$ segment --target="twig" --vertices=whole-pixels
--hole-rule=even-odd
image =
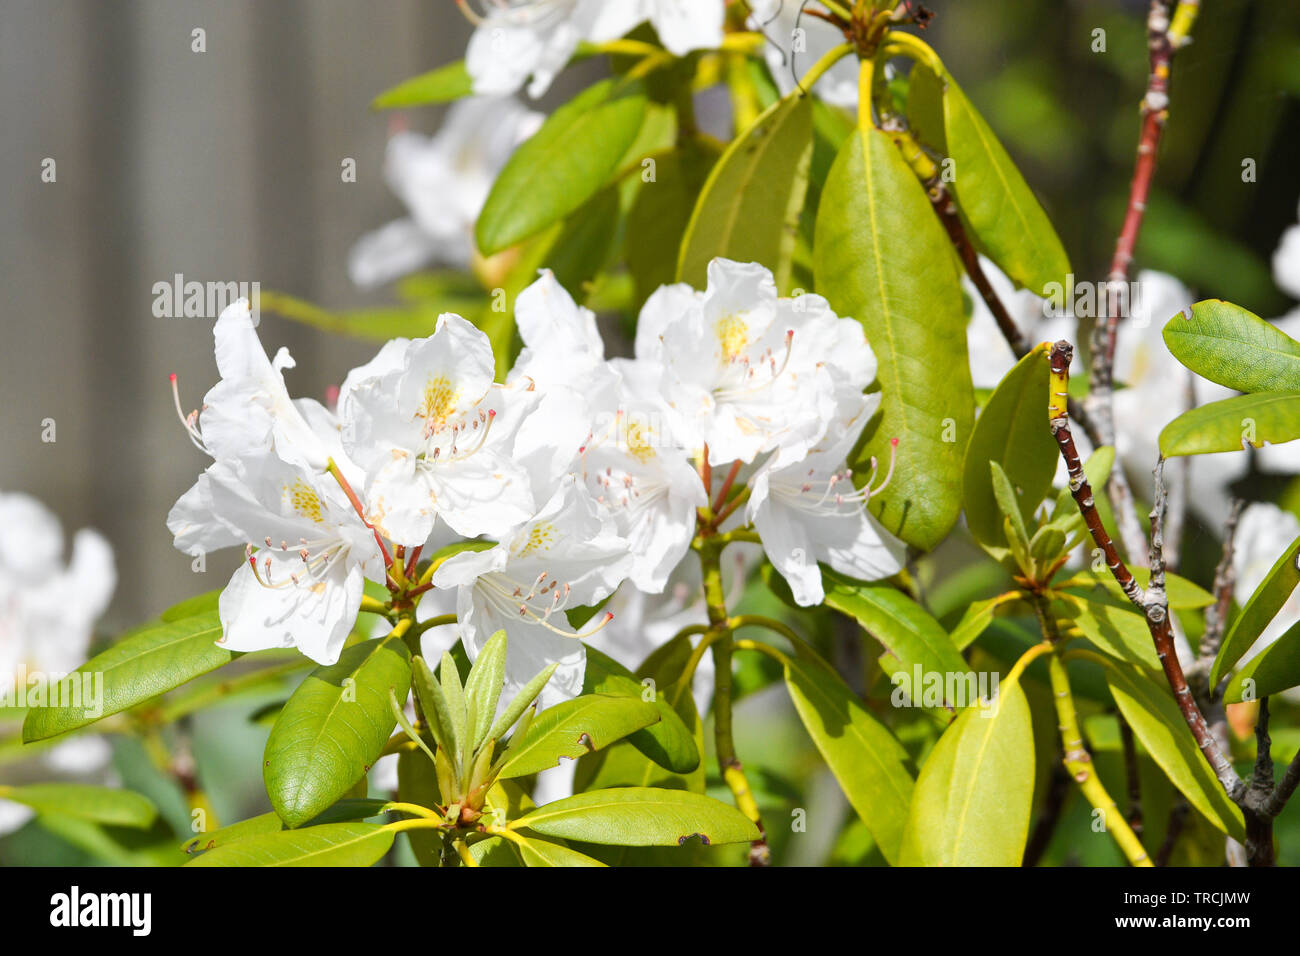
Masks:
[[[1124,221],[1116,245],[1105,287],[1104,315],[1095,325],[1092,341],[1090,392],[1084,404],[1095,423],[1102,444],[1114,445],[1113,372],[1118,324],[1121,318],[1118,303],[1128,298],[1121,292],[1127,288],[1134,251],[1144,217],[1162,135],[1168,114],[1170,65],[1174,51],[1185,43],[1197,10],[1197,2],[1180,2],[1177,14],[1172,16],[1173,0],[1152,0],[1147,22],[1150,69],[1146,92],[1142,101],[1142,126]],[[1122,466],[1112,469],[1107,489],[1126,551],[1131,561],[1142,562],[1142,534],[1127,477]]]
[[[1187,514],[1190,498],[1190,486],[1191,468],[1194,456],[1187,455],[1179,458],[1170,495],[1170,507],[1165,554],[1167,565],[1172,570],[1176,570],[1179,566]],[[1186,370],[1183,400],[1183,411],[1189,411],[1196,406],[1193,372]]]
[[[1198,658],[1193,667],[1193,673],[1207,683],[1213,661],[1217,656],[1226,628],[1227,617],[1233,594],[1235,582],[1235,535],[1245,503],[1242,499],[1234,499],[1223,532],[1223,542],[1221,558],[1216,568],[1212,593],[1216,599],[1205,611],[1205,627],[1198,650]]]
[[[1073,440],[1067,414],[1051,418],[1050,426],[1069,473],[1069,487],[1093,540],[1102,551],[1112,575],[1126,596],[1143,615],[1174,698],[1201,751],[1227,793],[1235,802],[1241,799],[1246,788],[1214,736],[1191,693],[1175,650],[1166,593],[1163,554],[1163,526],[1167,491],[1163,478],[1163,458],[1156,466],[1155,506],[1152,512],[1152,533],[1149,556],[1151,572],[1148,590],[1144,592],[1120,557],[1102,522]],[[1069,366],[1073,350],[1069,342],[1059,341],[1053,347],[1050,354],[1054,413],[1068,384]]]

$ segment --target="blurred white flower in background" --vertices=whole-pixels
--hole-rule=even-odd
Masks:
[[[472,15],[478,26],[468,45],[465,61],[476,94],[503,95],[517,92],[532,77],[527,90],[534,99],[543,95],[583,42],[602,43],[619,38],[643,22],[652,24],[665,48],[678,57],[695,50],[718,47],[723,39],[724,0],[478,0],[461,3],[462,9],[477,6]]]
[[[473,97],[453,103],[439,131],[431,136],[409,131],[396,132],[388,142],[384,173],[390,189],[410,213],[360,238],[351,250],[348,266],[352,282],[364,287],[380,285],[433,263],[461,268],[469,267],[474,254],[473,227],[494,181],[516,147],[535,133],[545,117],[509,97]]]
[[[1286,229],[1272,258],[1273,273],[1276,284],[1284,291],[1296,298],[1300,298],[1300,222]],[[1296,216],[1300,219],[1300,209]]]
[[[18,683],[39,672],[49,684],[85,663],[95,623],[109,604],[117,581],[112,548],[98,532],[84,528],[74,535],[69,559],[64,563],[64,536],[58,518],[33,497],[20,493],[0,493],[0,693],[6,697],[21,690]],[[0,782],[15,784],[65,778],[103,780],[112,750],[102,737],[73,738],[20,763],[0,765]],[[0,834],[15,830],[33,816],[30,808],[0,799]]]
[[[844,36],[828,23],[800,12],[803,0],[749,0],[751,28],[762,31],[769,41],[763,50],[769,70],[783,97],[797,88],[796,75],[800,78],[824,55],[834,48],[846,42]],[[856,56],[847,56],[838,61],[816,84],[817,95],[828,104],[856,111],[858,99],[859,62]]]
[[[1234,597],[1238,605],[1243,607],[1283,553],[1300,535],[1300,520],[1292,513],[1270,503],[1252,503],[1243,510],[1236,533],[1233,561],[1235,575]],[[1274,618],[1265,628],[1255,643],[1241,658],[1241,664],[1248,663],[1300,620],[1300,589],[1292,593]],[[1300,700],[1300,687],[1282,692],[1290,701]]]

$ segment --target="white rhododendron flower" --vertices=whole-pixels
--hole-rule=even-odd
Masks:
[[[320,403],[309,399],[291,400],[284,382],[282,370],[294,368],[296,364],[286,348],[282,348],[269,360],[258,336],[248,300],[241,298],[226,308],[215,323],[214,332],[216,362],[222,379],[204,397],[202,409],[185,416],[181,409],[176,376],[171,377],[177,412],[196,446],[215,459],[243,459],[273,452],[285,461],[322,469],[332,455],[338,455],[341,446],[336,419]]]
[[[893,469],[893,455],[882,478],[873,470],[861,488],[857,488],[846,460],[881,400],[878,394],[866,396],[853,391],[842,396],[839,411],[823,439],[800,461],[780,467],[763,466],[750,482],[752,493],[747,506],[749,516],[761,539],[770,561],[788,582],[796,602],[802,606],[818,605],[825,597],[818,562],[824,562],[841,573],[863,580],[876,580],[896,573],[903,567],[906,547],[880,525],[867,509],[871,496],[889,484]]]
[[[549,271],[519,296],[516,314],[524,346],[511,377],[525,376],[547,389],[572,387],[582,396],[593,424],[580,449],[580,461],[574,466],[604,514],[611,516],[634,557],[630,575],[637,588],[652,592],[662,591],[672,570],[687,553],[694,533],[694,511],[708,503],[705,489],[686,446],[671,430],[667,404],[656,391],[661,375],[658,366],[645,362],[606,361],[594,314],[577,305]]]
[[[629,562],[626,542],[618,536],[611,521],[601,516],[593,500],[573,478],[566,480],[537,515],[494,549],[461,553],[445,561],[432,578],[436,588],[458,588],[457,611],[461,635],[471,660],[495,632],[505,629],[508,642],[506,673],[507,698],[553,661],[560,665],[542,695],[543,707],[580,693],[585,671],[585,650],[580,637],[591,633],[609,618],[601,614],[581,633],[568,623],[565,610],[592,605],[608,597],[625,578]]]
[[[390,188],[410,213],[362,237],[351,251],[348,264],[351,281],[363,287],[385,283],[432,263],[464,268],[470,265],[474,252],[473,228],[493,183],[514,149],[536,131],[544,117],[509,97],[472,97],[454,103],[438,133],[430,137],[411,131],[398,132],[389,139],[383,173]]]
[[[769,70],[783,97],[797,88],[796,76],[801,78],[824,54],[845,42],[844,35],[829,24],[801,12],[802,0],[750,0],[750,27],[762,31],[768,41],[763,50]],[[828,104],[856,111],[858,100],[858,59],[844,56],[816,84],[816,95]]]
[[[876,362],[859,322],[838,318],[823,298],[808,293],[795,299],[779,299],[771,272],[760,265],[715,258],[708,268],[708,288],[701,293],[684,284],[662,287],[649,298],[641,312],[636,335],[636,359],[661,367],[660,388],[678,432],[694,448],[707,447],[709,464],[752,463],[759,454],[776,451],[781,462],[796,461],[822,437],[835,410],[835,390],[842,385],[862,390],[875,378]]]
[[[36,499],[23,493],[0,493],[0,696],[18,701],[37,675],[46,687],[86,662],[95,624],[107,607],[116,586],[116,570],[112,548],[99,533],[86,528],[76,532],[65,564],[63,532],[57,517]],[[55,779],[109,782],[110,747],[103,737],[71,738],[29,760],[5,766],[5,783],[14,784]],[[0,799],[0,835],[18,828],[34,815],[29,807]]]
[[[1234,540],[1234,599],[1243,607],[1287,548],[1300,536],[1300,522],[1294,514],[1270,503],[1251,503],[1241,513]],[[1244,663],[1270,645],[1300,620],[1300,591],[1292,593],[1278,613],[1263,631],[1253,648],[1243,658]]]
[[[343,441],[350,455],[366,473],[367,519],[384,535],[400,545],[421,546],[430,537],[436,516],[462,536],[501,535],[531,516],[534,509],[528,474],[522,464],[512,459],[515,434],[538,395],[524,386],[504,387],[493,384],[494,358],[486,335],[459,316],[444,313],[433,336],[408,342],[402,347],[400,364],[383,374],[352,384],[348,402],[351,416]]]
[[[478,26],[468,45],[465,61],[476,94],[499,95],[514,93],[528,83],[528,93],[535,98],[543,95],[583,41],[601,43],[619,38],[643,22],[651,23],[663,44],[673,55],[682,56],[693,50],[714,48],[721,44],[724,15],[724,0],[476,0]]]

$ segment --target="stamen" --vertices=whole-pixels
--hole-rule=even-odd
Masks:
[[[176,372],[169,375],[176,413],[193,444],[202,452],[211,455],[202,439],[202,436],[197,424],[198,410],[192,411],[187,415],[183,412],[179,397],[178,378]]]

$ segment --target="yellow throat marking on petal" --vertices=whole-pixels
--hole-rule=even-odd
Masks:
[[[301,516],[309,518],[318,525],[324,523],[322,502],[315,490],[305,483],[302,479],[297,479],[292,486],[286,485],[284,489],[285,494],[297,513]]]
[[[556,531],[553,525],[549,523],[540,523],[530,529],[527,540],[520,551],[518,556],[523,557],[540,550],[548,549],[555,542]]]
[[[459,390],[447,376],[429,376],[424,388],[420,412],[420,416],[433,425],[440,428],[456,409],[459,397]]]
[[[652,441],[653,435],[650,427],[637,422],[629,422],[625,430],[625,443],[629,454],[640,462],[645,463],[653,460],[656,456]]]
[[[740,356],[749,343],[748,330],[742,318],[733,314],[719,319],[715,325],[715,334],[721,348],[723,360],[727,362],[733,361]]]

